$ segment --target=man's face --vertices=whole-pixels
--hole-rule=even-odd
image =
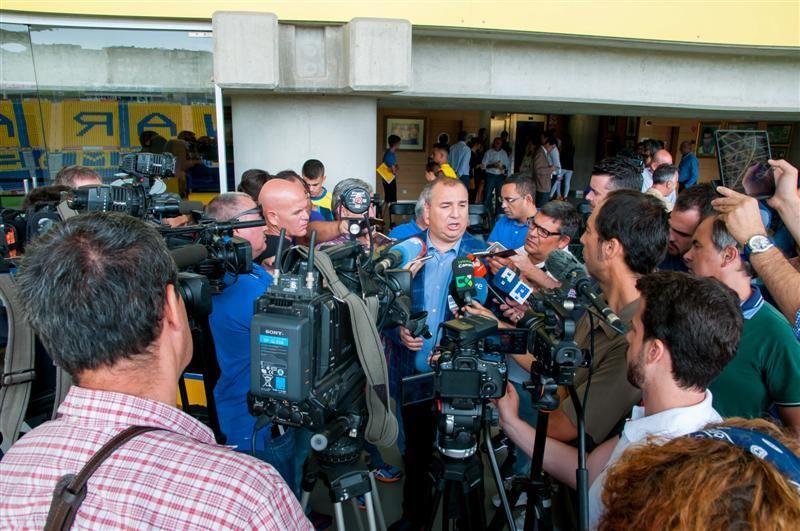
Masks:
[[[447,163],[447,152],[443,150],[439,149],[434,149],[432,155],[433,161],[440,165],[442,164]]]
[[[596,209],[598,205],[602,202],[609,193],[608,186],[612,178],[610,175],[592,175],[590,181],[590,190],[586,197],[586,199],[589,203],[592,209]]]
[[[322,194],[325,178],[321,177],[316,179],[312,179],[304,177],[303,178],[307,185],[311,197],[318,197]]]
[[[450,186],[440,183],[433,187],[431,194],[431,203],[425,206],[424,218],[428,225],[430,234],[443,242],[453,243],[462,237],[468,224],[468,197],[467,190],[462,186]]]
[[[699,210],[694,207],[686,211],[673,210],[670,214],[669,221],[669,235],[668,254],[672,256],[682,256],[689,250],[692,245],[692,237],[700,222],[700,215]]]
[[[306,235],[309,218],[309,200],[304,187],[299,183],[294,183],[290,192],[280,206],[273,211],[277,219],[277,227],[286,229],[287,237],[301,237]]]
[[[581,237],[581,243],[584,245],[583,254],[584,263],[589,274],[596,277],[603,271],[605,262],[599,236],[596,230],[595,220],[599,211],[603,205],[592,211],[587,222],[586,230]]]
[[[641,389],[645,382],[645,354],[649,341],[645,341],[644,336],[644,327],[641,319],[646,301],[642,300],[636,312],[626,335],[626,339],[628,343],[628,347],[626,355],[627,361],[627,378],[630,384]]]
[[[252,248],[252,256],[256,257],[266,250],[265,226],[252,227],[241,229],[235,229],[234,234],[247,240],[250,244]],[[263,217],[257,213],[252,213],[237,217],[239,221],[252,221],[263,220]],[[242,212],[256,207],[255,202],[242,200],[239,205]]]
[[[559,232],[560,228],[560,222],[539,212],[534,217],[529,220],[529,226],[524,246],[525,250],[534,263],[538,264],[545,261],[551,252],[559,248],[563,248],[568,244],[569,240],[561,236]]]
[[[502,140],[498,138],[493,141],[493,148],[495,151],[499,151],[501,149],[502,145]]]
[[[530,195],[524,197],[519,194],[515,184],[506,184],[501,187],[501,195],[502,199],[501,204],[504,213],[509,219],[513,219],[520,222],[526,221],[531,207],[532,199]]]
[[[680,149],[681,155],[685,155],[691,152],[691,145],[689,144],[681,144]]]
[[[707,132],[703,134],[703,136],[702,140],[704,147],[709,148],[713,145],[713,137],[712,133],[708,132]]]
[[[722,279],[723,253],[714,246],[712,239],[712,230],[715,217],[711,215],[701,222],[694,233],[691,246],[684,256],[684,260],[691,273],[699,276]]]

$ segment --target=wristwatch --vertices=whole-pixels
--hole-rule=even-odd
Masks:
[[[745,249],[748,254],[757,254],[762,253],[774,247],[774,245],[768,237],[764,235],[754,235],[746,242]]]

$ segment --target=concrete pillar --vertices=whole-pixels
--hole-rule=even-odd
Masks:
[[[231,95],[235,175],[237,186],[243,171],[252,168],[261,168],[273,173],[289,168],[299,173],[304,162],[310,158],[319,159],[325,165],[327,178],[325,187],[331,191],[337,182],[345,178],[359,178],[374,186],[376,178],[375,141],[377,134],[377,99],[368,97],[318,95],[298,96],[269,94],[255,95]]]
[[[570,187],[575,191],[582,190],[588,186],[592,168],[596,160],[597,139],[599,123],[599,117],[591,115],[574,115],[569,119],[568,130],[575,147],[574,172]]]

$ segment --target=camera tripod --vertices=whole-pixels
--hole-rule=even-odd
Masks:
[[[363,494],[366,506],[367,527],[369,531],[386,530],[386,525],[373,472],[359,465],[358,461],[362,452],[362,441],[345,436],[338,439],[324,450],[312,452],[305,464],[303,471],[301,505],[305,511],[317,480],[321,479],[328,489],[330,499],[333,504],[336,524],[339,531],[346,530],[342,506],[343,502],[349,501],[354,510],[360,531],[365,531],[356,498]]]
[[[437,444],[438,455],[433,459],[430,472],[434,485],[434,496],[426,530],[432,530],[439,507],[443,499],[442,524],[442,531],[449,530],[452,522],[458,530],[486,530],[486,520],[484,508],[483,465],[477,450],[478,446],[478,434],[482,431],[483,441],[489,457],[494,480],[504,508],[509,529],[514,530],[513,516],[504,492],[502,481],[491,440],[490,428],[493,420],[488,413],[486,403],[482,403],[475,408],[479,416],[478,433],[465,431],[461,431],[454,437],[449,433],[440,432]],[[459,425],[457,419],[451,422],[452,408],[445,422],[446,426]]]

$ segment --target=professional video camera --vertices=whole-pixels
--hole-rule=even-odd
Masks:
[[[424,242],[416,237],[392,246],[380,253],[367,252],[355,238],[361,234],[361,229],[351,231],[351,242],[315,248],[316,234],[312,233],[309,247],[295,246],[284,252],[284,238],[281,234],[272,286],[256,301],[251,330],[251,412],[255,415],[267,415],[280,424],[305,427],[315,432],[311,447],[318,451],[326,450],[323,459],[349,459],[361,446],[351,442],[365,435],[368,441],[382,445],[392,445],[396,436],[396,421],[388,407],[388,389],[386,365],[378,330],[403,325],[419,335],[427,334],[426,313],[412,315],[410,309],[411,273],[399,268],[426,252]],[[367,219],[371,200],[367,189],[355,187],[344,193],[342,199],[348,210]]]

